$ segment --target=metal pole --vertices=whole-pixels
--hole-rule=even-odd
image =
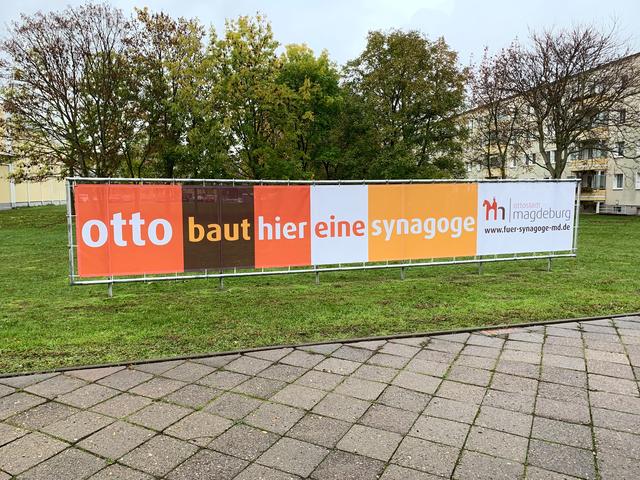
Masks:
[[[551,270],[551,257],[548,257],[547,260],[547,272],[550,272]]]
[[[320,281],[320,276],[318,275],[320,275],[319,271],[316,271],[315,274],[315,284],[318,285],[319,285]]]
[[[113,297],[113,283],[109,283],[108,285],[107,294],[108,292],[108,297],[111,298]]]
[[[67,179],[66,184],[66,196],[67,218],[68,247],[69,263],[69,276],[70,284],[73,285],[74,281],[74,270],[73,237],[72,205],[71,196],[72,189],[71,188],[71,181]]]
[[[573,248],[572,252],[577,252],[578,231],[579,225],[580,200],[581,192],[581,180],[576,183],[576,203],[574,217],[574,229]]]
[[[76,181],[101,182],[129,182],[138,183],[141,181],[152,183],[182,182],[183,183],[199,183],[206,182],[223,184],[228,183],[232,184],[236,182],[240,184],[279,184],[302,185],[324,184],[335,185],[346,185],[363,184],[362,180],[263,180],[241,179],[213,179],[191,178],[146,178],[124,177],[88,177],[75,176],[67,178]],[[467,183],[547,183],[551,182],[556,183],[575,182],[575,179],[502,179],[498,181],[494,179],[386,179],[382,180],[365,180],[364,184],[392,184],[415,183],[420,184],[443,183],[452,183],[456,184]]]
[[[224,290],[224,277],[219,277],[219,288],[220,290]]]
[[[16,193],[16,189],[15,180],[11,175],[13,172],[13,163],[9,163],[8,166],[9,175],[10,199],[11,208],[16,208],[17,204]]]
[[[400,272],[400,279],[403,280],[405,279],[405,267],[401,267]]]
[[[478,262],[478,275],[481,275],[483,272],[483,264],[482,262]]]
[[[93,280],[82,280],[74,281],[74,285],[92,285],[112,283],[132,283],[165,281],[169,280],[173,281],[177,280],[175,276],[154,276],[145,278],[141,277],[134,277]],[[283,270],[264,270],[223,274],[226,277],[250,277],[262,275],[266,276],[288,274],[299,274],[316,273],[316,270],[309,268],[299,268],[301,269]],[[330,267],[321,269],[327,272],[363,270],[372,270],[388,268],[399,268],[403,264],[392,264],[390,265],[380,264],[360,266],[361,265],[338,268]],[[407,264],[403,266],[420,267],[450,265],[457,264],[479,264],[478,260],[473,259],[465,260],[457,260],[456,262],[446,261],[436,261],[433,259],[427,262],[423,262]],[[482,263],[490,263],[512,261],[538,260],[548,257],[545,255],[529,255],[520,257],[483,258]],[[182,280],[220,278],[220,274],[211,274],[206,276],[202,274],[189,275],[185,274],[178,277]],[[553,258],[576,258],[576,253],[568,253],[564,254],[556,254],[550,256]]]

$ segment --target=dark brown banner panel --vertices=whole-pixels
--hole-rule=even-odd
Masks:
[[[183,212],[183,231],[184,267],[185,271],[242,267],[254,267],[253,221],[254,209],[253,187],[213,186],[182,186]]]

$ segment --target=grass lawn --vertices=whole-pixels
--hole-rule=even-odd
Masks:
[[[0,212],[0,373],[218,351],[275,344],[424,331],[570,317],[640,311],[640,218],[617,216],[582,216],[580,226],[578,259],[554,260],[552,273],[546,272],[546,260],[485,265],[481,276],[473,265],[408,269],[405,281],[400,281],[398,269],[322,274],[319,286],[311,274],[225,280],[226,290],[219,291],[215,280],[114,285],[114,298],[106,297],[106,285],[69,287],[65,211],[63,207],[41,207]]]

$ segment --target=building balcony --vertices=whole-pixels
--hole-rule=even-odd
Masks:
[[[608,169],[607,168],[610,160],[606,157],[598,157],[598,158],[571,160],[568,165],[570,171],[586,171],[597,170],[599,171]]]
[[[606,198],[606,189],[594,189],[587,187],[582,187],[580,194],[580,201],[598,201],[603,202]]]
[[[608,125],[595,125],[590,129],[582,136],[582,140],[608,140],[611,134],[610,129]]]

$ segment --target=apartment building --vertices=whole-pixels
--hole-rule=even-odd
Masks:
[[[10,156],[5,154],[0,154],[0,210],[20,207],[25,206],[31,206],[51,204],[61,204],[65,203],[66,196],[65,183],[62,178],[51,178],[41,181],[34,181],[16,182],[11,176],[14,166]]]
[[[0,210],[28,206],[33,206],[51,204],[61,204],[66,202],[66,191],[64,179],[59,175],[40,181],[28,181],[18,182],[11,177],[18,167],[19,161],[11,152],[10,142],[6,144],[1,140],[5,138],[3,130],[3,112],[0,108]]]
[[[621,108],[608,112],[600,114],[605,125],[609,118],[618,127],[594,126],[589,133],[588,137],[573,147],[562,176],[566,178],[581,178],[581,206],[584,210],[600,213],[640,215],[640,126],[635,121],[633,125],[626,123],[626,110]],[[505,178],[524,179],[543,179],[551,177],[549,171],[535,163],[542,163],[539,150],[533,146],[523,147],[528,142],[520,142],[520,148],[514,148],[508,154],[504,172]],[[502,177],[501,163],[497,154],[498,150],[495,143],[483,151],[483,146],[478,144],[470,145],[465,149],[464,158],[468,178],[483,179]],[[466,112],[464,116],[473,139],[475,130],[482,127],[483,108],[481,107]],[[548,145],[547,150],[551,163],[555,161],[555,145]],[[640,61],[636,54],[632,56],[632,61]]]

